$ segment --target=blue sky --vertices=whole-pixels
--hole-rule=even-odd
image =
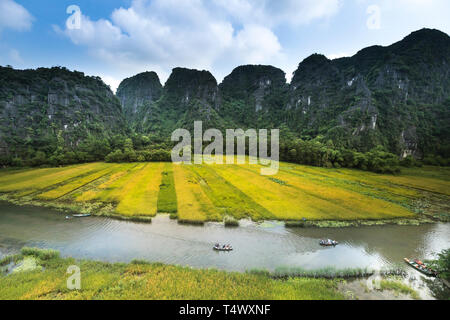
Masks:
[[[237,66],[243,64],[272,64],[286,72],[288,81],[300,61],[313,53],[321,53],[331,58],[352,55],[364,47],[377,44],[388,45],[423,27],[435,28],[450,34],[450,1],[446,0],[200,0],[69,0],[0,0],[0,65],[10,65],[20,69],[42,67],[61,66],[99,76],[115,90],[122,79],[144,71],[157,71],[163,84],[175,66],[210,70],[219,82]],[[67,14],[66,9],[71,5],[79,6],[80,14]]]

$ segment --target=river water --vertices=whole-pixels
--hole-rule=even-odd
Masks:
[[[68,256],[115,262],[126,262],[137,259],[203,268],[214,268],[238,271],[243,271],[255,268],[272,270],[284,266],[312,269],[333,266],[337,268],[356,267],[366,267],[378,269],[403,263],[403,257],[426,259],[434,257],[436,253],[450,246],[450,224],[439,223],[416,226],[386,226],[334,228],[323,229],[317,228],[286,229],[281,222],[265,222],[259,224],[243,220],[238,228],[225,228],[222,224],[208,223],[202,226],[181,225],[164,215],[154,218],[152,223],[143,223],[129,222],[99,217],[91,217],[66,219],[65,214],[46,208],[22,207],[0,202],[0,256],[18,251],[23,246],[32,246],[57,249],[64,256]],[[231,252],[216,252],[211,249],[215,242],[232,244],[235,250]],[[329,238],[337,240],[341,243],[333,248],[322,248],[318,243],[321,238]]]

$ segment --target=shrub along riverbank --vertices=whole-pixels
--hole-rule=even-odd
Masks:
[[[343,299],[344,295],[337,291],[339,280],[300,278],[280,280],[273,279],[263,274],[254,274],[220,271],[212,269],[198,269],[137,261],[128,264],[120,263],[110,263],[82,260],[76,260],[72,258],[61,258],[57,251],[26,248],[20,254],[7,257],[0,261],[2,272],[0,276],[0,299],[161,299],[187,299],[191,300],[214,299],[253,299],[258,300],[281,299],[293,300],[312,299],[316,300]],[[68,290],[67,285],[67,280],[70,275],[66,273],[69,265],[78,265],[81,271],[81,290]],[[23,265],[24,261],[33,261],[35,265],[27,262],[31,267],[14,271],[15,267]]]

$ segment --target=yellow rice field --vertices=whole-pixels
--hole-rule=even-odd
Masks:
[[[174,175],[175,187],[178,204],[178,219],[185,221],[197,221],[216,220],[220,220],[220,215],[217,209],[205,193],[202,186],[206,183],[190,171],[189,165],[180,165],[174,164]]]
[[[22,203],[53,206],[75,210],[82,207],[90,210],[95,214],[118,215],[126,217],[152,217],[158,213],[158,208],[168,208],[181,221],[192,222],[221,221],[228,216],[238,219],[249,218],[256,220],[276,219],[281,220],[333,220],[340,221],[403,218],[416,218],[418,213],[417,203],[439,198],[444,215],[448,215],[450,188],[450,169],[430,167],[407,169],[400,175],[380,175],[373,173],[347,169],[326,169],[280,162],[280,171],[274,176],[264,176],[260,174],[261,165],[223,165],[215,164],[191,165],[154,162],[156,163],[126,163],[122,164],[92,163],[55,168],[0,170],[0,189],[1,199]],[[162,185],[165,192],[159,192]],[[164,175],[170,174],[170,179]]]

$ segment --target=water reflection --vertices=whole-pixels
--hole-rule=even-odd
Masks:
[[[244,220],[239,228],[224,228],[221,224],[209,223],[202,227],[181,225],[165,216],[158,216],[151,224],[120,221],[97,217],[82,218],[66,220],[64,214],[43,208],[18,207],[0,202],[0,253],[4,254],[16,250],[25,245],[57,249],[65,256],[111,261],[129,261],[133,259],[144,259],[172,264],[189,265],[195,267],[211,267],[230,270],[242,271],[254,268],[261,268],[272,270],[280,266],[298,266],[309,269],[333,266],[338,268],[355,267],[366,267],[377,268],[402,263],[404,257],[430,258],[435,253],[450,246],[450,224],[437,224],[417,226],[382,226],[336,229],[285,229],[281,222],[267,222],[258,225]],[[216,252],[211,249],[215,242],[232,244],[235,250],[231,252]],[[322,238],[330,238],[338,240],[341,244],[334,248],[322,248],[317,243]]]

